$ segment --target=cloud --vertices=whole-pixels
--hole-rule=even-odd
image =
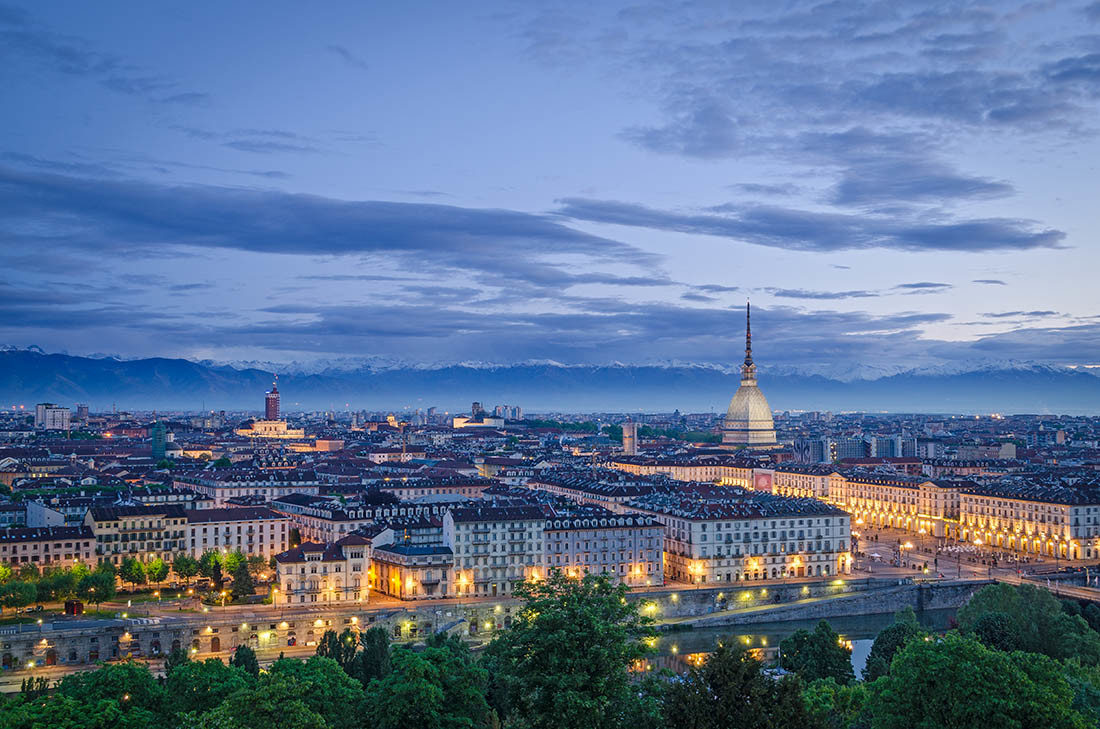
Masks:
[[[680,295],[680,298],[687,301],[706,302],[712,302],[716,300],[715,297],[696,292],[685,292]]]
[[[223,146],[240,151],[262,154],[277,153],[302,153],[311,154],[321,152],[318,148],[308,145],[296,144],[267,140],[234,140],[223,143]]]
[[[1064,58],[1045,67],[1045,73],[1050,80],[1056,82],[1071,82],[1082,81],[1091,84],[1100,84],[1100,53],[1092,53],[1080,56]]]
[[[708,293],[721,293],[736,292],[740,290],[740,287],[734,286],[711,284],[697,285],[695,288]]]
[[[584,283],[658,287],[672,283],[657,273],[637,276],[591,270],[597,264],[654,270],[661,258],[617,241],[576,230],[549,216],[507,210],[467,208],[435,204],[377,201],[352,201],[273,191],[193,185],[175,187],[128,181],[110,181],[0,168],[0,234],[7,236],[7,255],[48,245],[53,249],[129,255],[170,254],[173,249],[218,249],[307,256],[338,256],[385,255],[399,264],[423,270],[475,271],[488,283],[516,283],[551,290]],[[577,271],[559,261],[564,256],[583,264],[587,270]]]
[[[824,252],[878,248],[911,251],[971,252],[1057,248],[1066,235],[1060,231],[1041,228],[1031,220],[998,218],[944,222],[927,222],[919,218],[901,219],[874,216],[816,212],[783,207],[726,205],[718,208],[727,215],[674,213],[623,202],[568,198],[560,201],[558,215],[577,220],[721,237],[751,244],[792,250]]]
[[[762,289],[775,297],[816,300],[838,300],[856,298],[868,298],[881,296],[879,292],[863,290],[839,291],[832,292],[828,291],[818,291],[802,289],[790,289],[767,287]]]
[[[1002,286],[1007,285],[1005,281],[997,279],[978,279],[971,281],[974,283],[989,285],[1000,285]]]
[[[952,288],[951,284],[936,282],[915,282],[911,283],[907,283],[899,284],[894,287],[895,289],[916,290],[943,290]]]
[[[325,50],[334,55],[346,64],[352,67],[360,69],[368,69],[368,64],[345,47],[340,45],[328,45]]]
[[[844,206],[861,206],[891,202],[918,202],[968,198],[978,199],[1003,197],[1013,193],[1013,187],[1007,183],[983,178],[961,175],[951,170],[948,166],[925,160],[899,160],[895,159],[854,165],[846,171],[832,192],[832,203]]]
[[[788,196],[796,194],[800,188],[796,185],[790,183],[780,184],[740,183],[731,186],[732,189],[748,194],[775,196]]]
[[[1058,316],[1059,312],[1048,310],[1034,310],[1032,311],[1018,311],[996,312],[983,313],[982,316],[993,318],[1005,318],[1020,317],[1041,318],[1054,316]]]
[[[99,51],[88,40],[78,37],[58,34],[35,26],[25,12],[17,9],[6,8],[0,11],[0,59],[5,59],[9,66],[24,62],[53,73],[98,80],[101,85],[115,92],[165,103],[194,103],[205,99],[207,95],[196,92],[179,92],[167,97],[156,98],[157,94],[178,86],[177,82],[158,74],[148,73],[117,55]]]

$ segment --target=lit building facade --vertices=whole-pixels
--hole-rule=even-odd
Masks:
[[[279,587],[277,592],[273,593],[275,605],[284,604],[288,606],[357,602],[366,602],[369,595],[370,540],[366,538],[352,535],[331,544],[306,542],[275,556]]]
[[[620,514],[597,508],[590,508],[588,513],[553,514],[545,521],[545,570],[558,570],[570,576],[580,577],[586,574],[606,575],[616,582],[638,587],[664,584],[664,527],[657,519],[639,514]]]
[[[681,494],[656,494],[630,503],[629,507],[662,523],[665,529],[665,574],[669,578],[694,584],[723,583],[796,577],[826,577],[850,573],[850,516],[841,510],[816,500],[729,489],[705,489],[687,488]]]
[[[960,497],[961,539],[995,549],[1069,559],[1092,559],[1100,556],[1100,493],[1091,489],[1075,489],[1058,486],[1045,486],[1023,483],[1003,483],[970,487]]]
[[[521,506],[472,506],[453,509],[444,516],[444,543],[452,545],[455,563],[455,582],[460,596],[510,596],[520,582],[535,577],[544,570],[544,530],[546,515],[540,506],[525,505]]]
[[[238,507],[232,508],[191,510],[187,512],[187,528],[188,550],[192,557],[199,558],[206,551],[230,552],[239,551],[250,556],[259,556],[268,559],[287,550],[290,519],[286,515],[261,507]]]
[[[765,449],[778,447],[771,408],[757,383],[755,365],[752,358],[751,339],[750,310],[747,304],[746,309],[746,346],[740,385],[730,402],[724,422],[722,444],[727,447]]]

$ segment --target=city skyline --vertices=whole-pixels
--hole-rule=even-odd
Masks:
[[[380,356],[408,362],[556,360],[567,364],[677,361],[734,364],[740,359],[741,308],[752,299],[763,361],[771,365],[932,365],[1010,359],[1094,366],[1100,324],[1087,277],[1097,266],[1092,213],[1099,6],[1094,2],[1051,7],[1022,3],[901,7],[880,3],[741,5],[730,11],[692,2],[676,8],[484,5],[477,14],[450,7],[305,9],[277,4],[259,21],[243,8],[143,9],[120,5],[14,5],[0,12],[7,104],[0,160],[0,258],[6,270],[0,343],[80,354],[277,362]]]

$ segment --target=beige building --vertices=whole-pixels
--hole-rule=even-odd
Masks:
[[[275,556],[279,587],[274,594],[274,604],[292,606],[367,601],[369,593],[370,540],[359,536],[348,536],[334,543],[326,544],[307,542]]]
[[[580,577],[586,574],[606,575],[614,581],[637,587],[661,585],[664,581],[664,526],[656,519],[638,514],[619,514],[603,509],[590,507],[576,513],[552,514],[545,521],[545,570],[558,570],[570,576]]]
[[[15,571],[23,564],[33,564],[40,568],[51,567],[71,567],[77,563],[93,564],[94,545],[94,533],[86,526],[48,526],[44,527],[21,527],[0,529],[0,564],[10,565]]]
[[[857,526],[864,524],[893,528],[937,538],[958,539],[960,494],[963,484],[957,481],[937,481],[921,477],[893,476],[850,473],[846,475],[835,473],[830,476],[828,501],[848,512]]]
[[[1067,559],[1092,559],[1100,556],[1100,496],[1093,491],[1024,483],[1004,483],[992,485],[975,486],[962,493],[960,511],[961,539],[993,549],[1000,549]]]
[[[287,422],[283,420],[255,420],[249,428],[241,428],[234,431],[236,435],[252,438],[285,440],[290,439],[305,439],[305,433],[304,429],[289,428]]]
[[[157,557],[169,563],[178,552],[187,551],[187,512],[179,505],[167,505],[95,507],[88,510],[84,523],[94,533],[96,563],[109,562],[117,567],[125,558],[134,557],[145,562]]]
[[[697,487],[677,494],[657,494],[629,503],[629,509],[652,517],[664,525],[664,551],[665,573],[668,578],[693,584],[728,583],[796,577],[826,577],[850,573],[850,516],[837,508],[812,499],[785,497],[736,489],[702,489]]]
[[[518,583],[536,577],[544,570],[544,529],[546,517],[540,506],[473,506],[456,508],[444,515],[444,544],[453,545],[456,590],[460,596],[510,596]]]
[[[701,456],[693,458],[655,458],[622,456],[611,459],[610,463],[611,467],[637,476],[664,475],[676,480],[692,482],[705,482],[750,488],[753,482],[754,463],[726,455],[721,456]]]
[[[179,482],[200,493],[213,499],[215,507],[223,507],[230,498],[242,496],[258,496],[269,502],[275,499],[292,494],[318,495],[320,483],[315,472],[297,469],[282,469],[228,468],[204,470],[198,473],[179,477]]]

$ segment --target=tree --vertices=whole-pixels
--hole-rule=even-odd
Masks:
[[[1002,613],[1008,620],[1008,634],[1013,637],[1004,647],[1010,649],[1042,654],[1058,660],[1076,657],[1087,665],[1100,665],[1100,634],[1090,629],[1084,618],[1064,612],[1060,603],[1049,591],[1032,585],[1015,586],[999,583],[986,586],[975,594],[965,606],[958,611],[957,618],[960,630],[967,634],[973,634],[982,615],[989,613]],[[992,625],[987,622],[986,630]]]
[[[193,718],[192,729],[254,729],[260,727],[279,727],[287,729],[333,729],[336,725],[329,724],[322,715],[307,704],[306,699],[308,687],[298,685],[284,677],[265,674],[255,687],[234,692],[213,710]]]
[[[832,678],[842,685],[846,685],[854,680],[854,672],[851,663],[851,649],[842,643],[838,635],[826,620],[821,620],[812,632],[800,630],[781,642],[780,650],[782,659],[781,664],[783,668],[794,671],[805,681],[812,681],[825,678]]]
[[[893,624],[882,630],[876,637],[868,657],[863,673],[863,680],[870,682],[888,673],[890,664],[897,652],[911,640],[925,636],[920,627],[911,608],[906,608],[907,612],[903,611],[898,613]]]
[[[13,574],[11,567],[4,563],[0,563],[0,585],[1,585],[7,582],[12,578]]]
[[[264,572],[268,569],[268,561],[261,556],[257,555],[250,555],[247,559],[248,571],[254,575],[258,575]]]
[[[191,661],[190,656],[188,651],[182,647],[178,646],[170,651],[166,657],[164,667],[165,674],[168,675],[179,666]]]
[[[233,598],[240,600],[255,594],[255,585],[251,574],[248,569],[246,562],[242,560],[238,562],[235,569],[232,573],[233,582],[232,591]]]
[[[1006,613],[999,611],[992,611],[981,614],[975,621],[973,625],[973,635],[988,648],[1010,652],[1015,649],[1019,641],[1012,631],[1011,619]]]
[[[789,676],[776,680],[762,673],[762,664],[744,647],[731,640],[721,642],[715,651],[699,667],[694,667],[679,681],[671,682],[664,698],[663,712],[668,726],[683,727],[687,729],[724,729],[729,726],[741,729],[770,729],[774,727],[804,727],[809,716],[802,698],[800,678]]]
[[[298,547],[302,542],[301,533],[299,528],[295,527],[289,530],[288,537],[290,547]]]
[[[112,568],[103,569],[102,566],[95,571],[81,578],[77,585],[77,596],[86,602],[93,602],[97,604],[110,599],[116,594],[116,579]]]
[[[121,663],[101,665],[97,670],[67,675],[58,683],[58,693],[86,705],[93,705],[102,700],[123,700],[127,709],[140,708],[155,713],[163,712],[165,702],[164,690],[145,665],[130,661]]]
[[[388,675],[391,669],[388,632],[382,628],[374,627],[360,633],[359,638],[360,648],[350,666],[345,667],[349,674],[356,678],[366,687],[373,679],[381,679]]]
[[[37,586],[35,582],[19,580],[12,580],[0,587],[0,606],[17,608],[27,606],[35,602],[37,598]]]
[[[576,581],[554,569],[546,580],[521,582],[515,592],[526,603],[513,618],[512,628],[496,637],[487,649],[486,661],[492,677],[494,706],[502,719],[536,729],[583,727],[593,729],[618,726],[620,718],[631,711],[637,696],[631,689],[629,668],[649,651],[642,640],[653,635],[648,620],[639,616],[636,603],[626,601],[626,586],[613,586],[606,576],[587,575]]]
[[[165,687],[173,711],[179,713],[193,712],[202,713],[212,710],[235,692],[251,688],[253,679],[247,672],[238,667],[229,666],[217,658],[211,658],[204,661],[189,661],[176,665],[168,672]]]
[[[891,665],[890,673],[870,686],[869,707],[875,729],[930,729],[938,727],[957,729],[985,729],[989,727],[1043,727],[1047,729],[1079,729],[1086,726],[1085,718],[1073,708],[1074,693],[1056,662],[1044,656],[1019,652],[1006,653],[989,649],[975,639],[949,632],[943,639],[911,641],[899,652]]]
[[[190,579],[199,574],[199,561],[185,553],[179,553],[173,558],[172,565],[172,569],[178,577],[183,578],[188,586]]]
[[[133,587],[146,582],[146,572],[144,564],[139,560],[132,557],[125,558],[120,567],[119,576],[123,581],[131,583]]]
[[[247,557],[240,550],[236,550],[225,555],[223,559],[223,570],[230,575],[235,574],[242,565],[247,565]]]
[[[232,467],[232,461],[228,457],[222,456],[215,460],[214,460],[212,464],[214,468],[228,468]]]
[[[224,580],[222,570],[222,556],[216,551],[205,551],[199,561],[199,571],[201,575],[209,579],[216,590],[221,590],[223,585]]]
[[[460,640],[429,640],[429,646],[421,653],[416,653],[405,647],[397,647],[392,654],[392,670],[385,678],[371,682],[367,694],[367,705],[373,708],[371,723],[382,729],[398,729],[411,726],[439,729],[447,727],[492,727],[494,717],[486,701],[484,692],[487,681],[487,672],[474,664],[465,645]]]
[[[805,726],[814,729],[862,729],[870,727],[870,718],[867,714],[866,707],[869,696],[867,684],[858,682],[848,686],[841,685],[830,678],[814,681],[803,690],[803,697],[809,720]]]
[[[259,664],[255,652],[251,647],[242,644],[237,646],[232,657],[230,659],[229,664],[242,670],[249,675],[255,678],[259,676]]]
[[[290,681],[303,688],[303,700],[310,709],[323,717],[330,727],[352,727],[361,724],[360,713],[365,694],[362,686],[346,674],[334,660],[318,656],[314,656],[305,661],[283,658],[274,662],[265,676],[274,679],[280,678]]]
[[[146,567],[146,573],[150,581],[159,585],[167,576],[170,567],[160,557],[156,557],[150,561]]]
[[[347,672],[355,659],[358,642],[354,633],[349,629],[345,629],[339,636],[334,630],[327,630],[323,633],[316,650],[316,655],[334,660]]]

